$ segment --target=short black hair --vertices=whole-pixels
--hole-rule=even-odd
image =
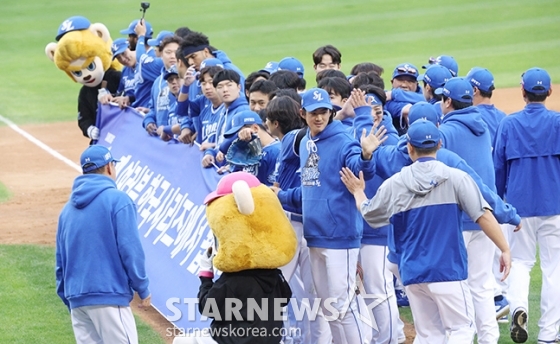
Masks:
[[[218,83],[227,80],[234,82],[239,85],[240,83],[240,76],[236,71],[228,69],[224,69],[215,74],[213,78],[213,87],[217,87]]]
[[[300,103],[301,105],[302,99],[301,97],[296,90],[289,88],[285,88],[287,89],[278,89],[274,92],[270,94],[269,95],[269,100],[272,100],[273,98],[285,96],[289,97],[296,101],[299,105]]]
[[[362,72],[358,73],[352,80],[352,87],[355,88],[360,88],[360,86],[365,85],[374,85],[382,89],[385,89],[385,84],[382,78],[376,73],[372,71],[366,73]]]
[[[249,91],[252,85],[255,81],[255,80],[259,78],[263,78],[267,80],[270,78],[270,74],[268,72],[260,71],[256,71],[251,73],[245,78],[244,85],[245,95],[248,101],[249,95]]]
[[[385,91],[381,88],[380,88],[375,85],[370,84],[366,85],[363,85],[358,88],[366,93],[366,94],[371,93],[376,95],[381,101],[383,106],[385,106],[387,99]]]
[[[454,99],[451,99],[451,105],[453,109],[458,110],[466,108],[473,105],[472,103],[472,99],[470,102],[461,102]],[[446,101],[450,98],[444,95],[443,94],[442,99],[444,102]]]
[[[335,47],[331,45],[320,46],[313,54],[312,57],[315,65],[320,64],[322,60],[323,55],[330,55],[332,59],[332,62],[336,64],[340,64],[342,55],[340,51]]]
[[[302,118],[300,116],[300,104],[290,97],[286,96],[281,96],[275,98],[270,101],[267,107],[266,117],[272,122],[274,121],[278,121],[281,133],[285,134],[295,129],[302,128],[303,124]]]
[[[184,44],[182,44],[186,47],[197,46],[206,45],[210,45],[209,38],[201,32],[192,31],[186,35],[183,39],[184,39]]]
[[[192,30],[187,27],[180,27],[176,29],[174,33],[175,35],[180,37],[185,38],[188,34],[192,32]]]
[[[380,66],[376,64],[369,62],[362,62],[364,63],[359,63],[354,66],[351,70],[350,74],[353,75],[358,75],[359,73],[363,73],[374,72],[378,75],[380,76],[382,75],[384,71],[383,67]]]
[[[223,70],[223,68],[219,66],[208,66],[201,69],[199,74],[201,79],[206,74],[213,78],[219,72]]]
[[[172,43],[176,43],[180,46],[183,41],[183,40],[181,37],[173,35],[174,36],[170,36],[163,39],[158,46],[158,50],[161,52],[165,46]]]
[[[335,77],[342,78],[346,80],[346,77],[344,73],[339,70],[330,69],[326,69],[317,73],[316,77],[316,81],[317,85],[322,79],[329,77]]]
[[[299,89],[304,89],[305,85],[304,83],[297,73],[287,70],[279,70],[271,75],[269,80],[274,82],[279,89],[287,88],[291,88],[297,91]]]
[[[276,90],[278,89],[275,83],[272,82],[268,80],[257,80],[252,84],[250,88],[249,93],[258,92],[260,92],[266,95],[268,95],[272,93]]]
[[[439,145],[434,146],[436,147],[428,148],[421,148],[415,147],[413,146],[415,150],[417,155],[420,156],[432,155],[438,151],[440,147],[439,146]]]
[[[545,94],[537,94],[525,90],[526,97],[529,102],[541,102],[545,101],[548,96],[548,92]]]
[[[334,93],[340,95],[343,99],[349,97],[351,93],[352,89],[351,85],[345,78],[333,77],[328,77],[323,79],[319,82],[318,87],[319,88],[326,90],[329,94]]]

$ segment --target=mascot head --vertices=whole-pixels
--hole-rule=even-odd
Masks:
[[[111,68],[118,70],[122,67],[116,60],[112,60],[111,46],[112,42],[108,29],[103,24],[97,23],[90,25],[88,20],[83,17],[71,17],[63,22],[60,26],[56,38],[60,42],[56,43],[50,43],[46,46],[45,51],[46,55],[55,63],[57,67],[67,73],[71,79],[88,87],[97,87],[102,81],[105,71]]]
[[[295,233],[277,197],[272,190],[261,184],[255,176],[245,172],[236,172],[224,176],[218,184],[217,189],[206,197],[205,201],[207,205],[206,214],[210,228],[217,239],[218,247],[217,254],[214,259],[214,266],[224,272],[233,272],[252,269],[272,269],[287,265],[295,255],[297,244]]]

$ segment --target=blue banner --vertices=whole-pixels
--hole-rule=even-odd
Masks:
[[[201,165],[202,153],[197,146],[184,145],[175,141],[165,142],[156,137],[149,136],[142,126],[143,117],[136,110],[129,108],[124,109],[111,105],[98,106],[98,126],[100,130],[100,138],[98,143],[110,148],[114,157],[121,161],[117,166],[117,187],[127,193],[137,205],[138,215],[139,231],[146,256],[146,264],[152,295],[152,305],[163,315],[181,329],[206,328],[210,322],[199,314],[196,299],[200,283],[198,276],[198,258],[212,243],[212,235],[207,223],[203,201],[206,195],[215,189],[219,176],[214,169],[204,169]]]

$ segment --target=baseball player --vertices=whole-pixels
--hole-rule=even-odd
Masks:
[[[82,154],[80,159],[83,175],[77,177],[74,182],[70,199],[60,214],[56,239],[56,275],[57,293],[70,311],[76,343],[139,343],[134,318],[130,306],[135,291],[142,300],[141,307],[148,307],[150,303],[149,281],[146,273],[144,252],[140,241],[137,224],[137,211],[134,203],[125,193],[117,189],[115,181],[116,177],[115,166],[117,162],[105,146],[94,145],[87,148]]]
[[[440,128],[442,135],[442,143],[444,147],[456,153],[466,161],[477,173],[488,187],[493,188],[495,181],[493,170],[491,137],[487,126],[482,119],[480,112],[472,105],[473,89],[469,82],[462,78],[451,78],[444,87],[435,91],[442,94],[441,108],[444,116]],[[463,222],[464,235],[468,253],[468,265],[469,275],[468,282],[471,292],[475,309],[478,342],[482,344],[496,343],[499,338],[499,330],[497,325],[494,298],[494,279],[492,269],[492,264],[487,263],[493,261],[494,247],[488,237],[481,232],[479,226],[466,217]],[[516,225],[520,225],[519,221]]]
[[[552,92],[550,75],[542,68],[532,68],[523,73],[521,91],[526,104],[524,109],[503,119],[498,128],[493,156],[498,194],[504,197],[517,208],[522,220],[523,230],[511,236],[512,257],[513,261],[508,293],[511,312],[511,337],[515,343],[522,343],[527,340],[528,302],[530,279],[530,272],[536,260],[536,247],[538,242],[543,282],[542,282],[538,342],[543,343],[555,343],[560,323],[560,294],[557,289],[560,284],[560,204],[558,197],[560,193],[560,141],[557,136],[560,131],[560,113],[548,110],[544,104]]]
[[[304,235],[309,247],[313,281],[325,316],[338,316],[328,323],[335,343],[361,343],[364,337],[357,315],[357,304],[352,292],[355,286],[357,262],[362,234],[362,225],[351,196],[341,184],[337,174],[341,167],[348,167],[357,173],[362,169],[368,180],[373,176],[374,166],[371,161],[373,153],[384,140],[381,132],[378,137],[372,131],[368,136],[363,133],[359,144],[353,136],[349,135],[344,125],[338,121],[333,121],[334,112],[328,93],[322,89],[314,88],[307,91],[302,97],[303,116],[309,128],[307,135],[301,140],[300,149],[301,185]],[[334,298],[335,302],[327,307],[325,301]]]
[[[391,223],[395,247],[399,260],[397,264],[410,301],[417,335],[414,343],[472,343],[474,334],[472,301],[467,283],[467,260],[465,243],[462,236],[461,216],[463,212],[470,216],[502,251],[502,265],[505,279],[509,273],[510,261],[509,248],[494,217],[473,180],[464,172],[451,168],[436,160],[436,153],[440,146],[440,133],[435,125],[429,121],[419,120],[410,125],[407,135],[407,148],[411,159],[415,162],[384,182],[373,199],[368,200],[364,192],[365,184],[362,171],[359,180],[348,167],[341,170],[341,179],[355,198],[356,205],[368,223],[375,229]]]
[[[303,124],[299,114],[301,105],[288,96],[279,96],[268,102],[266,124],[271,134],[279,139],[282,145],[281,151],[278,157],[276,175],[276,183],[271,188],[277,195],[292,224],[298,240],[298,249],[292,261],[281,269],[284,275],[289,282],[296,299],[300,300],[305,297],[310,300],[316,298],[309,259],[309,252],[306,241],[303,235],[303,222],[301,204],[299,145],[308,128],[301,128]],[[316,319],[307,324],[305,320],[302,329],[302,337],[305,343],[318,344],[332,342],[332,338],[329,327],[322,312],[318,312]],[[300,282],[303,287],[299,286]]]
[[[470,82],[474,92],[473,97],[473,103],[481,113],[483,121],[487,124],[491,137],[492,144],[494,144],[496,132],[499,124],[506,114],[495,107],[492,103],[491,99],[494,88],[494,77],[488,70],[480,67],[473,67],[466,76],[466,80]],[[496,316],[499,323],[508,323],[509,304],[505,296],[507,292],[507,281],[501,281],[501,275],[499,272],[499,257],[500,253],[496,248],[494,258],[494,263],[493,270],[495,278],[494,297],[495,302]],[[511,231],[511,225],[502,225],[502,230],[507,240]]]
[[[145,116],[142,124],[146,131],[151,135],[157,135],[156,131],[159,126],[168,124],[168,117],[171,109],[176,105],[177,99],[170,91],[167,82],[164,78],[166,74],[176,63],[175,53],[179,46],[180,38],[173,36],[164,39],[160,45],[160,49],[162,53],[161,59],[163,63],[163,67],[160,76],[153,82],[151,93],[151,103]]]
[[[211,137],[216,136],[217,127],[221,114],[224,110],[224,106],[213,85],[213,77],[220,71],[224,69],[219,66],[210,66],[202,68],[199,80],[200,80],[203,96],[191,100],[188,96],[189,85],[184,84],[178,98],[178,111],[183,120],[181,123],[181,133],[177,140],[184,143],[191,143],[193,134],[196,133],[196,142],[201,144],[200,149],[203,151],[208,148],[212,148],[216,145],[209,142]],[[194,75],[191,73],[184,78],[187,83],[194,79]]]

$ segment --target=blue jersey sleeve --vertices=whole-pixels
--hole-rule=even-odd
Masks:
[[[278,191],[278,197],[281,204],[286,206],[290,208],[298,209],[302,209],[302,200],[301,187],[297,187],[289,189],[285,190]]]
[[[135,52],[137,61],[140,61],[140,59],[146,52],[145,40],[145,36],[139,36],[137,40],[136,48]]]
[[[506,154],[507,135],[504,134],[504,121],[502,121],[498,127],[495,138],[495,143],[493,153],[493,158],[495,173],[495,182],[498,195],[503,198],[505,195],[508,171],[508,166],[506,158]]]
[[[376,174],[384,180],[388,179],[393,175],[401,171],[403,167],[411,164],[412,162],[409,156],[400,150],[398,146],[393,145],[391,146],[382,146],[377,149],[374,153],[374,157],[376,164]]]
[[[357,176],[361,170],[364,176],[365,181],[373,178],[375,174],[375,161],[373,155],[370,160],[364,160],[361,155],[362,150],[360,146],[357,141],[353,140],[353,141],[341,150],[347,153],[344,157],[344,166],[349,168]]]
[[[407,104],[414,104],[421,101],[425,101],[425,99],[422,93],[418,93],[414,92],[406,91],[402,89],[398,88],[391,90],[391,98],[393,101],[400,102]]]
[[[465,172],[470,175],[477,185],[485,201],[492,207],[494,215],[499,223],[507,223],[515,226],[519,225],[521,220],[515,208],[511,205],[505,202],[483,182],[479,175],[461,158],[459,162],[455,167]]]

